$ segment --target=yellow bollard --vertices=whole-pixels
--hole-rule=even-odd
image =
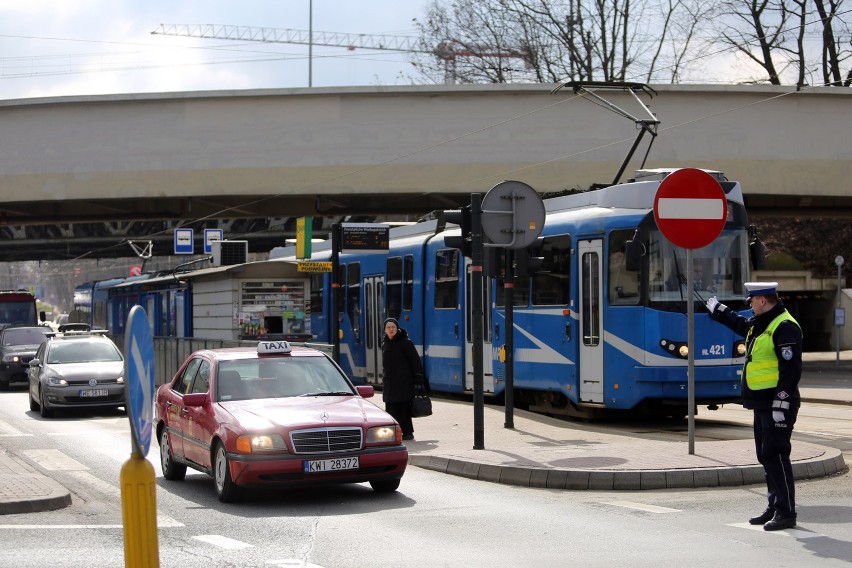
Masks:
[[[120,475],[125,549],[125,568],[159,568],[159,563],[156,503],[156,488],[154,468],[148,460],[134,452],[122,467]]]

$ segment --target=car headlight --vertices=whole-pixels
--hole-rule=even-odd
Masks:
[[[282,437],[277,434],[264,434],[260,435],[243,435],[238,437],[236,443],[236,448],[238,452],[246,454],[268,452],[287,452],[287,447]]]
[[[4,363],[15,363],[19,362],[19,358],[17,355],[13,355],[9,354],[11,355],[4,355],[2,359],[3,364]]]
[[[43,375],[48,384],[55,387],[61,387],[68,386],[68,383],[63,376],[54,372],[50,372]]]
[[[397,442],[401,444],[401,429],[394,425],[387,425],[370,428],[367,433],[366,442],[368,444]]]
[[[118,377],[116,382],[119,384],[123,384],[124,383],[124,379],[123,375]]]

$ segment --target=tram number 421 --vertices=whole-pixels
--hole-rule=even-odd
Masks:
[[[714,355],[716,356],[721,355],[725,355],[725,346],[718,344],[717,345],[713,345],[706,349],[702,349],[702,355]]]

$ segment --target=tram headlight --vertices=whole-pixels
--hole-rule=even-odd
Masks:
[[[688,358],[689,353],[689,349],[687,344],[683,342],[674,341],[666,339],[660,339],[660,347],[667,353],[673,356],[681,358]]]
[[[738,358],[746,355],[746,346],[744,341],[737,341],[734,345],[734,352]]]

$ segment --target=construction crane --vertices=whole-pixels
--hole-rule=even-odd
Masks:
[[[455,60],[459,57],[482,57],[519,58],[529,63],[533,56],[528,49],[498,50],[486,48],[470,48],[457,41],[442,42],[432,50],[424,49],[418,38],[406,36],[361,34],[315,31],[246,26],[206,24],[161,24],[150,34],[202,38],[271,43],[280,43],[342,47],[353,50],[357,48],[389,51],[432,54],[447,64],[447,79],[452,77],[451,68],[455,68]]]

